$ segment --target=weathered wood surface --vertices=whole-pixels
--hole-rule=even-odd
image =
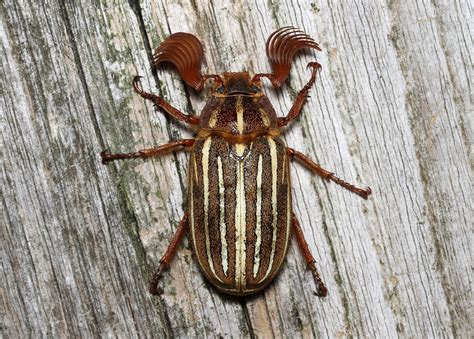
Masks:
[[[350,1],[238,2],[138,1],[31,1],[5,0],[0,3],[1,85],[1,327],[4,337],[47,336],[192,337],[196,336],[321,337],[371,336],[384,337],[465,337],[473,335],[472,278],[472,208],[473,78],[472,4],[468,1],[433,0],[370,2]],[[165,294],[152,298],[145,289],[147,280],[183,214],[187,155],[180,153],[144,162],[139,160],[102,166],[98,154],[102,149],[124,152],[192,135],[184,126],[168,120],[132,92],[129,82],[136,73],[144,76],[143,85],[162,95],[180,110],[199,113],[207,96],[188,90],[170,68],[161,68],[154,77],[149,70],[150,49],[172,32],[185,31],[195,33],[205,45],[206,65],[210,72],[248,69],[262,72],[270,69],[264,54],[265,40],[272,31],[287,24],[302,28],[322,44],[324,51],[316,57],[324,68],[300,119],[287,129],[283,139],[350,182],[373,187],[373,196],[367,202],[309,173],[296,164],[292,167],[294,206],[331,294],[324,300],[312,295],[313,283],[294,242],[279,278],[260,295],[242,300],[230,299],[218,293],[201,277],[186,240],[164,281]],[[267,89],[278,113],[286,114],[296,93],[310,76],[304,66],[316,56],[310,52],[297,58],[288,83],[280,90]]]

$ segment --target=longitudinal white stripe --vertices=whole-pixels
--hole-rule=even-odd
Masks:
[[[202,161],[203,175],[204,197],[204,218],[205,238],[206,252],[209,266],[216,279],[220,280],[217,276],[215,271],[210,249],[209,226],[209,217],[208,215],[209,209],[209,157],[210,149],[212,141],[212,137],[209,137],[204,143],[202,150]]]
[[[241,258],[242,262],[241,281],[242,287],[245,287],[246,283],[246,202],[245,195],[244,172],[244,162],[240,162],[240,177],[239,181],[241,182],[241,190],[240,194],[241,202],[241,218],[240,222],[241,242]]]
[[[196,159],[195,155],[194,154],[192,158],[193,158],[194,167],[193,170],[195,177],[196,184],[198,181],[198,175]]]
[[[273,262],[275,253],[277,232],[278,213],[277,204],[277,154],[276,145],[271,136],[267,138],[270,149],[271,164],[272,180],[272,198],[271,202],[272,208],[272,244],[270,258],[268,267],[264,277],[258,282],[264,281],[268,276],[273,266]]]
[[[225,220],[225,192],[223,174],[222,163],[220,155],[218,158],[218,170],[219,192],[219,200],[220,222],[221,249],[222,266],[224,274],[228,275],[227,274],[228,268],[228,250],[226,236],[226,230],[227,226]]]
[[[237,121],[237,126],[239,133],[239,134],[243,134],[244,126],[244,122],[243,115],[244,111],[242,101],[242,96],[238,96],[237,99],[236,105]]]
[[[283,247],[287,250],[288,243],[290,235],[290,229],[292,221],[292,217],[291,188],[291,179],[289,171],[289,167],[286,161],[287,161],[285,156],[283,165],[285,169],[286,167],[288,177],[287,180],[287,225],[286,232],[285,247]]]
[[[261,220],[262,198],[262,155],[259,155],[257,174],[256,211],[256,224],[255,233],[256,239],[254,259],[253,276],[255,278],[257,274],[260,267],[260,257],[261,235]]]
[[[236,251],[236,265],[235,271],[236,287],[243,290],[246,284],[246,275],[245,271],[246,257],[246,216],[246,209],[244,177],[244,173],[243,162],[237,163],[236,178],[237,176],[236,195],[235,220],[236,236],[236,241],[235,245]]]
[[[281,183],[284,184],[286,179],[286,174],[287,168],[286,164],[287,160],[287,155],[285,151],[284,155],[283,160],[282,172],[281,177],[282,178]]]

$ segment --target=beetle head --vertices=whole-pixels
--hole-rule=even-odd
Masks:
[[[225,72],[223,75],[223,80],[220,82],[216,82],[214,86],[214,96],[235,96],[239,95],[248,96],[257,96],[262,95],[261,86],[261,81],[253,82],[249,72]]]

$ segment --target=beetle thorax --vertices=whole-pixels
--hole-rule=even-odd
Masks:
[[[277,130],[277,119],[276,114],[271,104],[268,99],[261,90],[261,83],[251,83],[251,78],[249,72],[240,72],[236,73],[223,73],[223,83],[216,85],[212,96],[208,101],[201,115],[201,119],[202,135],[211,134],[220,135],[229,139],[245,139],[250,140],[260,135],[271,134]]]

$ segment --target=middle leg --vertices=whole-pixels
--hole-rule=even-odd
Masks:
[[[176,150],[181,148],[192,147],[195,141],[194,139],[182,139],[165,144],[157,147],[146,149],[139,150],[131,153],[120,153],[112,154],[105,151],[101,152],[100,155],[102,159],[103,164],[116,160],[130,159],[137,158],[148,158],[162,155]]]
[[[368,197],[372,192],[370,187],[363,189],[357,187],[339,178],[333,173],[323,168],[318,164],[314,162],[307,156],[302,153],[295,150],[291,148],[288,148],[288,153],[291,158],[295,158],[302,163],[302,164],[313,172],[325,179],[332,181],[350,191],[360,196],[364,199],[367,200]]]

